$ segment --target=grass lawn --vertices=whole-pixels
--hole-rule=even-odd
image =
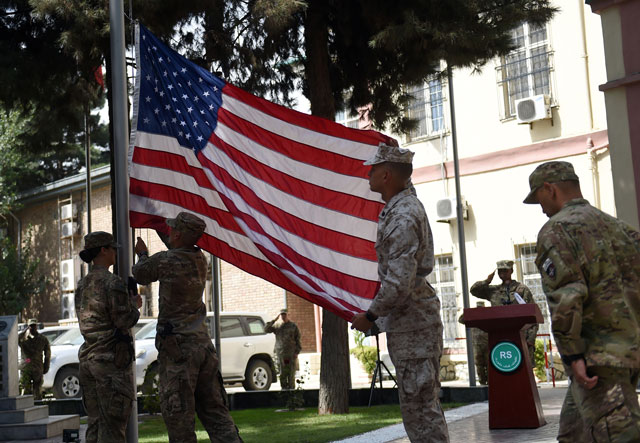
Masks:
[[[307,408],[301,411],[283,412],[276,412],[276,408],[255,409],[231,411],[232,416],[240,431],[241,436],[245,443],[283,442],[290,443],[316,443],[333,441],[401,422],[401,413],[398,405],[383,405],[370,407],[350,407],[350,414],[338,415],[318,416],[316,408]],[[139,426],[139,443],[168,442],[166,428],[160,415],[156,416],[141,416],[141,422]],[[199,442],[209,442],[209,437],[198,420],[196,426],[197,437]],[[462,404],[442,404],[443,409],[448,409],[460,406]]]

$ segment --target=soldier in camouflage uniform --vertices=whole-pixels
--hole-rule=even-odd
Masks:
[[[265,331],[270,333],[274,333],[276,337],[274,352],[277,356],[278,360],[278,367],[280,375],[280,383],[282,389],[295,389],[295,375],[297,358],[301,350],[301,337],[300,332],[296,324],[288,319],[288,309],[282,309],[279,315],[273,320],[266,324]],[[280,317],[283,321],[275,326],[275,324]]]
[[[572,382],[566,396],[561,414],[558,441],[563,442],[594,441],[599,442],[640,442],[640,408],[635,390],[640,373],[640,233],[625,223],[593,207],[582,197],[578,178],[569,162],[552,161],[538,166],[529,177],[531,191],[523,203],[541,205],[543,212],[550,218],[538,234],[536,265],[540,272],[550,311],[553,333],[559,351]]]
[[[219,370],[219,361],[205,322],[206,309],[202,299],[208,268],[205,256],[195,244],[204,232],[206,225],[202,219],[190,213],[182,212],[175,218],[165,220],[170,229],[168,240],[171,249],[149,256],[147,247],[140,237],[134,249],[140,258],[133,268],[133,275],[141,285],[160,280],[159,297],[159,310],[156,343],[159,367],[159,389],[162,415],[167,427],[170,443],[196,442],[195,425],[195,412],[207,431],[211,441],[229,443],[241,441],[234,423],[229,413],[226,395]]]
[[[488,334],[480,329],[478,328],[471,328],[473,343],[474,360],[477,374],[478,374],[478,382],[482,385],[488,385],[488,368],[489,362],[488,339]],[[485,302],[477,302],[476,307],[485,307]],[[459,323],[465,324],[464,319],[464,315],[461,315],[459,319]]]
[[[30,319],[26,330],[19,334],[18,342],[21,349],[23,364],[21,371],[20,384],[25,395],[32,394],[36,400],[40,400],[42,396],[43,375],[48,372],[50,363],[50,345],[48,340],[43,336],[39,334],[37,327],[37,319]]]
[[[533,304],[535,303],[533,296],[529,288],[525,285],[511,278],[513,271],[513,265],[515,263],[511,260],[502,260],[497,262],[497,267],[498,275],[502,282],[500,285],[489,285],[495,276],[495,270],[484,280],[474,283],[470,289],[471,294],[475,297],[490,301],[491,306],[499,306],[522,303],[522,301]],[[535,367],[535,342],[538,329],[538,324],[534,324],[527,327],[525,331],[525,337],[528,347],[528,351],[532,367]],[[488,337],[484,339],[488,346]],[[519,295],[520,301],[516,295]]]
[[[367,312],[357,314],[352,318],[353,327],[361,331],[368,331],[379,316],[384,323],[382,329],[386,331],[390,356],[396,369],[399,397],[404,426],[411,442],[448,442],[448,430],[438,397],[440,388],[439,375],[443,341],[442,337],[443,327],[440,315],[440,303],[435,291],[426,280],[434,265],[433,240],[426,213],[410,181],[413,153],[405,149],[381,144],[375,156],[363,164],[372,165],[369,175],[370,190],[380,193],[386,204],[379,217],[376,246],[378,261],[378,272],[381,285]]]
[[[83,399],[88,418],[88,427],[86,433],[86,442],[126,442],[125,430],[136,395],[133,374],[132,362],[134,358],[129,330],[138,322],[141,299],[130,296],[123,280],[108,270],[116,261],[116,250],[119,246],[110,233],[97,231],[84,236],[84,249],[79,253],[84,262],[93,264],[89,273],[79,281],[75,295],[75,304],[80,330],[85,340],[78,352],[79,362],[79,378],[83,393]]]

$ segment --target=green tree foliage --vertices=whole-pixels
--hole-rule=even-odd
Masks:
[[[27,306],[30,297],[36,297],[45,290],[46,278],[39,274],[37,269],[39,261],[34,255],[30,247],[32,234],[30,229],[21,251],[17,250],[15,244],[8,238],[0,238],[0,315],[17,315]]]

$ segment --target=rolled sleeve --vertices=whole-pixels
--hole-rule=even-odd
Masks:
[[[143,255],[139,258],[137,263],[133,266],[132,271],[135,280],[140,284],[147,285],[159,279],[159,260],[162,255],[166,254],[166,252],[160,252],[150,256]]]

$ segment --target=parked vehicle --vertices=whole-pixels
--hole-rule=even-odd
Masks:
[[[45,327],[38,330],[39,334],[43,335],[49,340],[50,344],[61,335],[70,329],[79,327],[76,324],[74,325],[55,326],[49,327]]]
[[[275,343],[275,336],[265,332],[266,317],[260,314],[243,312],[222,312],[220,316],[221,344],[221,373],[225,384],[242,382],[244,388],[249,391],[269,389],[275,377],[273,348]],[[146,326],[136,335],[136,382],[138,386],[149,385],[157,381],[157,351],[155,347],[156,324]],[[206,321],[210,331],[210,335],[214,338],[213,313],[208,313]]]
[[[82,392],[79,381],[78,373],[79,367],[78,352],[80,347],[84,342],[84,338],[80,332],[78,325],[70,325],[68,330],[55,339],[51,344],[51,357],[50,368],[43,378],[43,388],[52,390],[55,397],[60,399],[81,397]],[[140,319],[133,329],[134,334],[143,327],[151,322],[155,322],[155,319]]]

